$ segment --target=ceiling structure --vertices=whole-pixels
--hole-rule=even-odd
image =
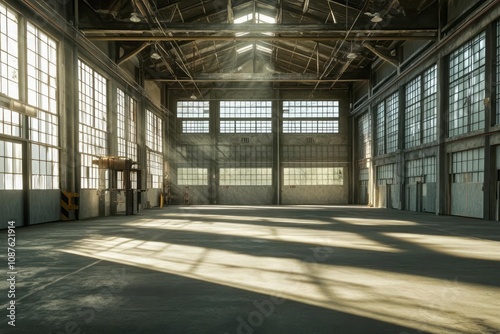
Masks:
[[[253,82],[266,83],[275,87],[344,88],[351,82],[369,80],[371,63],[379,58],[395,67],[399,65],[398,45],[409,40],[433,40],[437,39],[438,19],[437,0],[226,0],[116,0],[112,1],[84,0],[79,2],[77,26],[90,40],[116,42],[116,63],[121,64],[134,57],[143,62],[147,79],[163,82],[169,86],[189,90],[196,89],[201,95],[203,89],[223,85]]]

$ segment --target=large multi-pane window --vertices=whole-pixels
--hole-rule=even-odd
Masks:
[[[376,105],[376,155],[380,155],[397,151],[398,147],[398,127],[399,99],[398,92],[395,92],[381,102]]]
[[[106,180],[100,180],[98,167],[92,161],[106,155],[108,151],[107,144],[107,101],[106,92],[107,82],[105,78],[81,60],[79,60],[79,115],[80,119],[79,130],[79,150],[81,154],[81,188],[86,189],[96,189],[105,184]]]
[[[479,148],[477,149],[468,150],[466,151],[456,152],[452,154],[452,164],[451,168],[452,178],[452,182],[457,183],[479,183],[484,182],[484,148]]]
[[[127,94],[122,90],[118,88],[117,91],[117,128],[118,150],[118,155],[136,162],[138,158],[137,151],[137,101]],[[130,176],[132,188],[137,188],[137,174],[132,172]],[[120,188],[123,181],[123,172],[118,172],[118,184]]]
[[[177,101],[177,118],[181,120],[181,128],[182,133],[209,133],[209,101]]]
[[[406,184],[414,184],[418,181],[419,182],[428,183],[432,183],[436,182],[436,157],[428,157],[427,158],[411,160],[406,162]]]
[[[27,37],[27,92],[28,104],[38,108],[37,117],[30,117],[30,129],[32,168],[32,181],[31,188],[36,189],[59,189],[59,156],[58,145],[59,121],[57,103],[57,45],[55,41],[42,31],[28,22],[26,31]]]
[[[11,110],[0,107],[0,134],[6,134],[4,135],[14,136],[18,137],[21,136],[22,122],[22,118],[20,114]]]
[[[423,73],[412,80],[405,86],[405,147],[408,148],[435,141],[437,132],[436,124],[437,110],[437,67],[434,65]]]
[[[407,84],[405,88],[405,108],[406,106],[405,115],[405,147],[408,148],[412,147],[417,146],[421,143],[421,132],[420,128],[421,122],[421,78],[422,77],[418,76]]]
[[[149,110],[146,110],[146,138],[148,169],[148,189],[157,188],[162,188],[163,186],[163,129],[162,119]]]
[[[389,164],[385,165],[377,166],[376,170],[377,174],[377,181],[379,185],[391,184],[393,180],[394,176],[394,164]]]
[[[117,91],[117,126],[118,148],[118,155],[130,159],[137,162],[137,101],[123,92],[120,88]]]
[[[500,21],[497,21],[496,34],[496,125],[500,124]]]
[[[399,97],[397,92],[395,92],[386,99],[386,149],[386,153],[396,152],[398,148],[398,125]]]
[[[376,105],[375,122],[375,155],[380,155],[386,153],[385,126],[386,126],[385,115],[385,102],[383,101]]]
[[[18,56],[18,19],[16,13],[7,8],[3,3],[0,3],[0,64],[1,68],[0,75],[0,93],[4,94],[14,99],[19,99],[19,79]]]
[[[208,168],[177,168],[177,184],[183,186],[204,186],[208,185]]]
[[[4,4],[0,3],[0,89],[0,93],[15,99],[19,99],[19,75],[18,52],[18,19],[16,14],[5,6]],[[18,137],[22,135],[22,116],[18,113],[4,108],[0,108],[0,134]]]
[[[434,66],[425,71],[422,78],[423,82],[422,111],[422,144],[430,143],[437,140],[437,67],[435,64]]]
[[[486,83],[485,76],[485,60],[486,48],[485,33],[483,32],[453,52],[449,58],[449,136],[451,137],[484,128],[485,122],[485,109],[484,104]]]
[[[365,113],[364,115],[359,118],[358,125],[358,145],[359,149],[358,158],[361,159],[366,159],[371,158],[372,154],[372,140],[371,136],[372,132],[371,125],[371,118],[369,113]]]
[[[220,101],[220,133],[272,133],[272,101]]]
[[[0,190],[19,190],[23,189],[23,182],[22,177],[23,173],[22,166],[22,144],[18,143],[14,143],[7,141],[0,140]]]
[[[272,168],[220,168],[220,179],[219,184],[222,186],[267,186],[272,185]]]
[[[284,178],[284,186],[306,186],[329,185],[343,185],[343,167],[296,167],[294,168],[284,168],[283,178]]]
[[[359,181],[369,181],[369,169],[367,168],[363,168],[359,170]]]
[[[339,133],[339,101],[324,100],[326,101],[283,101],[283,133]]]

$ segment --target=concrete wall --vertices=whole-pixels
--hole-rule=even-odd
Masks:
[[[93,189],[94,190],[88,189],[83,189],[80,191],[79,206],[79,219],[84,219],[94,217],[99,217],[99,197],[97,194],[97,190]]]
[[[368,187],[366,183],[361,183],[360,181],[359,192],[359,199],[358,204],[365,204],[365,205],[369,204],[369,195],[368,191],[369,191]]]
[[[484,203],[483,190],[483,183],[453,183],[451,186],[451,214],[453,215],[470,217],[479,218],[483,218],[483,207]]]
[[[411,58],[417,53],[421,50],[427,45],[428,45],[428,41],[420,41],[416,40],[418,41],[406,41],[403,45],[401,49],[402,57],[403,61],[406,61]]]
[[[162,193],[161,189],[148,189],[147,192],[147,201],[149,201],[149,205],[152,207],[158,207],[160,204],[160,194]]]
[[[435,213],[436,211],[436,206],[437,184],[435,183],[424,183],[422,186],[422,211],[425,212],[430,212]]]
[[[256,205],[267,205],[273,202],[274,194],[275,196],[273,187],[267,186],[220,186],[218,189],[219,200],[221,204],[225,204]]]
[[[420,185],[414,184],[405,186],[406,195],[405,200],[406,200],[405,209],[410,211],[431,212],[435,212],[436,208],[436,183],[424,183]],[[420,191],[418,191],[418,186],[422,187]]]
[[[477,0],[466,0],[468,1],[460,0],[448,0],[448,23],[449,23],[455,20],[461,15],[476,4],[477,3],[481,1]]]
[[[377,65],[373,67],[373,79],[374,77],[373,85],[375,86],[385,81],[388,77],[393,76],[396,72],[396,70],[394,66],[386,62],[380,61]]]
[[[24,226],[24,212],[23,195],[23,191],[19,190],[0,190],[0,203],[2,203],[2,209],[0,223],[0,229],[4,229],[8,227],[8,221],[15,221],[16,226]]]
[[[399,184],[393,184],[391,185],[390,186],[390,207],[394,209],[402,209],[401,206],[400,198],[401,198],[400,192],[401,188]]]
[[[410,185],[406,185],[406,204],[405,209],[411,211],[417,211],[417,200],[418,202],[417,193],[417,186],[416,184],[412,184]]]
[[[388,203],[387,202],[387,185],[379,185],[377,188],[378,191],[376,193],[376,207],[386,208]]]
[[[161,108],[161,92],[160,88],[156,82],[147,80],[146,82],[145,80],[144,88],[149,99],[153,102],[155,106]]]
[[[346,91],[327,92],[317,91],[313,100],[335,99],[340,101],[339,134],[283,134],[276,129],[277,118],[273,117],[273,132],[264,134],[218,134],[218,100],[273,100],[273,112],[279,111],[280,101],[289,100],[311,100],[310,90],[278,91],[271,89],[253,87],[246,90],[215,90],[205,96],[210,102],[211,134],[180,134],[180,121],[173,116],[171,131],[172,150],[171,161],[171,172],[173,203],[182,203],[185,186],[176,186],[176,168],[190,167],[207,168],[210,176],[208,186],[198,187],[189,186],[191,204],[203,204],[207,203],[252,205],[273,204],[278,202],[278,190],[282,168],[291,167],[344,167],[344,186],[334,186],[282,187],[280,204],[347,204],[349,199],[350,172],[348,167],[349,157],[348,137],[349,129],[347,118],[349,108]],[[272,186],[219,186],[218,178],[219,168],[273,168],[273,179]],[[189,95],[169,91],[169,108],[175,112],[177,100],[185,100]]]
[[[30,224],[35,224],[47,222],[58,221],[60,220],[60,215],[61,209],[60,202],[61,192],[58,190],[29,190],[30,210]]]
[[[282,204],[288,205],[301,204],[337,204],[339,205],[348,203],[348,188],[345,186],[282,186]]]

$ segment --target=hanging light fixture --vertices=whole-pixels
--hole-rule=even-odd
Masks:
[[[136,12],[132,12],[130,17],[130,21],[136,23],[141,22],[141,20],[139,16]]]
[[[161,59],[161,56],[159,52],[158,51],[157,46],[155,43],[154,46],[152,50],[152,52],[150,56],[153,60],[157,60]]]
[[[350,46],[350,51],[346,54],[346,58],[350,60],[352,60],[356,58],[357,58],[358,54],[353,51],[353,45],[351,41]]]
[[[357,54],[351,51],[352,52],[347,53],[347,56],[346,54],[347,59],[353,60],[354,59],[357,57]]]
[[[383,19],[379,13],[375,13],[371,19],[370,21],[374,23],[378,23],[382,21],[383,21]]]

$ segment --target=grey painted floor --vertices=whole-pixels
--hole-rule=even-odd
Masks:
[[[248,207],[200,206],[172,207],[143,211],[137,216],[124,216],[63,223],[53,223],[16,229],[16,328],[7,325],[7,285],[6,230],[0,232],[2,246],[0,292],[1,315],[0,333],[121,333],[312,334],[337,333],[345,334],[500,333],[500,223],[454,217],[439,216],[353,206],[337,207],[317,206]]]

